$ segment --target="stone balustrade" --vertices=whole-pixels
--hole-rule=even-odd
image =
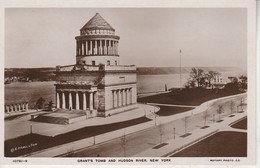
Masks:
[[[24,112],[28,111],[28,102],[24,102],[22,103],[18,103],[5,105],[5,111],[6,113],[13,112],[20,112],[18,111]]]

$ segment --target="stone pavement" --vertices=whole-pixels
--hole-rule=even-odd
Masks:
[[[179,107],[190,107],[195,108],[198,106],[184,105],[178,105],[170,104],[166,104],[152,103],[148,103],[146,104],[153,105],[157,105],[166,106]]]
[[[193,110],[186,112],[170,116],[158,117],[154,118],[152,121],[141,124],[136,125],[122,129],[110,132],[93,137],[88,138],[55,147],[41,151],[28,155],[26,156],[35,157],[52,157],[64,154],[71,151],[76,150],[77,150],[91,146],[95,144],[102,143],[113,139],[118,138],[125,134],[125,135],[139,131],[144,131],[149,128],[154,126],[156,124],[154,123],[161,124],[166,123],[192,115],[195,113],[200,113],[205,111],[211,105],[219,101],[221,101],[232,98],[238,98],[246,96],[246,94],[242,94],[240,95],[230,96],[228,97],[216,99],[202,104],[202,105]],[[215,123],[210,127],[206,129],[197,129],[202,132],[200,134],[200,132],[195,134],[195,133],[187,137],[185,137],[191,141],[193,141],[197,139],[202,137],[200,136],[206,135],[220,129],[221,123],[225,123],[226,122],[230,123],[235,121],[236,119],[241,117],[241,115],[245,115],[245,113],[238,113],[239,115],[225,119],[223,122],[219,123]],[[151,108],[146,110],[146,112],[150,113],[154,111],[154,107]],[[183,142],[183,138],[178,141]],[[160,150],[165,148],[161,148],[158,150]],[[153,154],[156,151],[152,151]],[[166,154],[163,152],[159,154],[161,155],[162,153]],[[228,120],[233,120],[231,121]]]
[[[153,106],[142,104],[137,104],[137,108],[135,109],[120,113],[120,114],[110,116],[105,118],[101,117],[97,117],[85,120],[70,124],[66,125],[62,125],[47,123],[36,122],[32,121],[27,121],[30,119],[30,115],[26,116],[28,117],[23,117],[20,119],[5,122],[5,140],[11,139],[20,136],[30,133],[30,127],[32,124],[32,132],[35,133],[42,135],[50,136],[54,136],[75,130],[85,127],[89,126],[93,126],[109,124],[119,122],[130,120],[142,117],[142,116],[149,115],[152,113],[156,112],[160,109],[158,108]]]
[[[163,142],[168,144],[158,149],[156,149],[152,148],[142,152],[132,157],[156,157],[169,156],[194,144],[216,133],[220,131],[232,131],[247,132],[247,130],[237,129],[235,129],[229,126],[230,124],[231,123],[247,116],[247,112],[242,112],[244,113],[238,113],[234,114],[234,117],[229,117],[221,118],[224,120],[221,122],[216,122],[209,125],[210,127],[203,129],[199,128],[189,133],[191,133],[191,135],[184,137],[176,136],[176,138],[165,142]]]

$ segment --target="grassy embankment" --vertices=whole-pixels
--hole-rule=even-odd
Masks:
[[[230,126],[233,128],[240,129],[248,130],[247,129],[247,118],[244,118],[244,119]]]
[[[244,92],[238,91],[232,91],[224,89],[218,89],[220,90],[212,89],[196,88],[192,89],[175,90],[169,93],[165,93],[146,97],[138,98],[138,102],[145,103],[155,103],[164,104],[183,105],[198,106],[203,103],[210,100],[222,97],[238,94],[242,93]],[[162,109],[156,114],[163,116],[173,115],[179,113],[193,109],[194,108],[184,107],[180,107],[162,106],[158,106]]]

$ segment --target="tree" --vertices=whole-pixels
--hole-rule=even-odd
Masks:
[[[243,104],[243,98],[241,98],[240,104],[239,104],[241,108],[241,112],[243,112],[243,106],[244,102]]]
[[[195,81],[191,79],[188,79],[187,83],[185,84],[185,88],[189,89],[190,88],[195,88],[196,86]]]
[[[239,88],[240,90],[245,91],[247,90],[247,76],[245,76],[241,75],[239,78],[240,82],[239,80]]]
[[[121,146],[123,149],[124,153],[124,157],[126,157],[126,151],[127,141],[125,133],[125,129],[124,131],[124,134],[121,138]]]
[[[197,87],[201,87],[205,81],[205,79],[204,70],[199,68],[198,69],[194,68],[193,67],[190,73],[190,76],[191,80],[196,82],[197,86]]]
[[[231,83],[237,83],[238,82],[238,78],[236,77],[228,77],[228,79],[229,79]]]
[[[44,99],[41,97],[37,100],[36,105],[37,110],[38,109],[42,109],[44,105],[45,99]]]
[[[160,141],[160,145],[162,142],[162,138],[164,133],[163,128],[164,127],[160,124],[158,127],[159,129]]]
[[[187,129],[189,120],[189,116],[185,116],[184,121],[184,127],[185,131],[184,129],[185,135],[187,133]]]
[[[52,111],[52,110],[54,103],[51,101],[53,100],[49,101],[49,103],[47,105],[47,109],[48,111]]]
[[[209,115],[208,112],[208,110],[206,110],[203,115],[204,119],[204,126],[206,126],[207,119]]]
[[[218,105],[217,112],[218,115],[219,113],[219,120],[221,120],[221,113],[225,112],[224,111],[224,110],[222,105]]]
[[[235,106],[235,104],[231,99],[230,103],[230,107],[231,115],[233,111]]]
[[[213,90],[213,85],[211,83],[212,80],[216,78],[216,76],[220,75],[220,73],[216,71],[207,71],[209,72],[205,74],[208,84],[209,87],[212,87]]]

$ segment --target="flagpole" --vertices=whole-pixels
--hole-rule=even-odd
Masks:
[[[180,50],[180,91],[181,89],[182,80],[181,71],[181,48]]]

